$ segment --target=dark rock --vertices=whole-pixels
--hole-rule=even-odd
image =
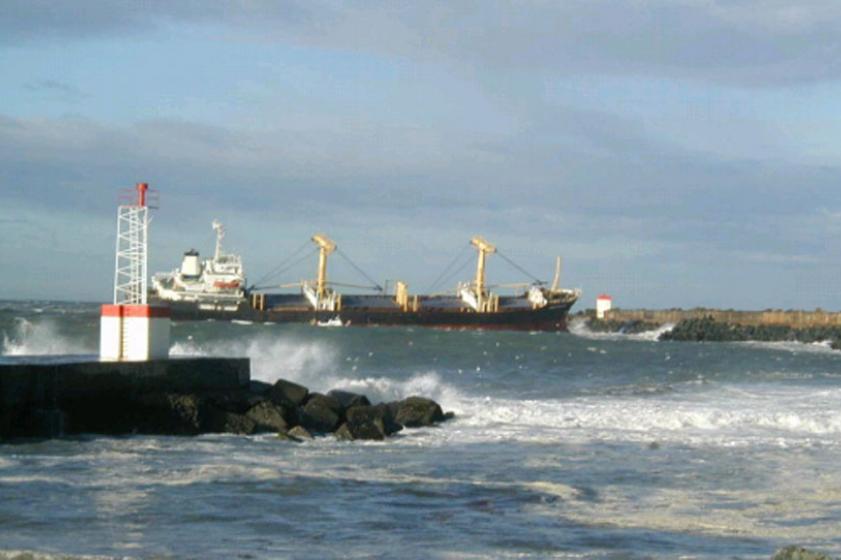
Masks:
[[[344,409],[348,409],[357,406],[371,406],[371,402],[366,395],[347,391],[334,389],[328,392],[328,396],[336,398]]]
[[[339,426],[341,420],[342,408],[338,400],[329,396],[313,393],[307,400],[305,405],[300,409],[298,414],[300,425],[313,432],[317,432],[321,433],[332,432]]]
[[[798,546],[790,546],[781,549],[776,552],[772,558],[772,560],[831,560],[830,556],[817,552],[808,550]]]
[[[384,404],[388,408],[392,418],[396,418],[400,408],[402,401],[393,401]]]
[[[429,426],[446,419],[440,406],[435,402],[426,398],[413,396],[398,402],[395,419],[398,423],[406,427],[416,427]]]
[[[211,405],[205,408],[202,420],[202,430],[207,432],[216,433],[230,433],[247,435],[255,433],[257,426],[255,421],[241,414],[234,413],[219,409]]]
[[[262,401],[247,411],[246,417],[255,422],[257,431],[265,431],[284,432],[287,428],[287,423],[285,419],[285,412],[282,407],[269,401]]]
[[[263,395],[267,395],[271,390],[273,386],[272,384],[257,380],[251,380],[249,384],[249,391],[254,394]]]
[[[343,423],[334,433],[335,438],[342,441],[351,441],[355,439],[353,435],[350,431],[347,424]]]
[[[345,433],[353,439],[381,440],[400,431],[404,428],[395,420],[390,408],[385,403],[373,406],[357,406],[349,409],[346,413],[346,423],[341,426],[345,429]]]
[[[351,439],[382,440],[386,438],[387,432],[384,417],[390,418],[391,414],[387,406],[376,407],[370,406],[357,406],[348,410],[346,414],[347,420],[342,426]]]
[[[335,389],[328,392],[327,396],[335,398],[340,404],[343,410],[346,410],[356,406],[370,406],[371,404],[368,398],[364,395],[342,390],[337,390]]]
[[[277,439],[284,441],[290,441],[300,443],[302,439],[293,435],[286,431],[280,431],[277,435]]]
[[[376,415],[382,420],[385,433],[388,436],[392,435],[402,430],[403,430],[403,425],[397,422],[395,415],[392,410],[387,404],[381,403],[371,407],[375,412]]]
[[[208,393],[206,398],[211,405],[223,410],[239,414],[243,414],[260,402],[266,400],[266,397],[255,394],[246,389],[232,390],[221,392]]]
[[[285,434],[290,438],[298,440],[312,440],[313,438],[312,434],[305,428],[301,426],[295,426]]]
[[[328,408],[336,414],[341,415],[344,409],[339,400],[332,396],[326,395],[319,393],[310,393],[304,404],[304,408],[311,403],[316,403],[320,406],[323,406]]]
[[[269,398],[274,402],[286,408],[292,408],[300,406],[304,403],[310,391],[304,386],[282,379],[278,379],[268,394]]]

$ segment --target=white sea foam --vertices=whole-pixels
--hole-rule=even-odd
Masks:
[[[737,342],[733,344],[748,346],[753,348],[782,351],[786,351],[794,353],[804,352],[821,353],[834,353],[838,352],[831,347],[832,341],[828,340],[808,343],[794,341],[757,341]]]
[[[49,320],[41,320],[33,322],[23,318],[16,318],[13,332],[11,334],[3,332],[2,355],[13,356],[56,355],[93,353],[96,349],[89,348],[80,340],[71,339],[60,334],[55,323]]]
[[[783,447],[805,445],[841,445],[841,389],[810,390],[803,388],[759,386],[748,389],[722,387],[713,394],[706,392],[702,395],[671,394],[658,397],[585,397],[567,400],[522,400],[455,396],[447,406],[458,414],[449,431],[440,431],[440,438],[470,441],[494,441],[513,439],[537,442],[610,440],[640,442],[665,441],[677,443],[728,446],[770,445]]]
[[[585,320],[579,319],[572,320],[568,327],[570,333],[581,338],[597,340],[627,340],[650,341],[657,341],[661,335],[674,329],[674,324],[670,323],[664,324],[656,329],[636,333],[606,332],[596,332],[591,330],[587,325]]]
[[[331,387],[348,390],[364,394],[374,402],[381,402],[399,400],[414,395],[423,396],[435,400],[446,409],[456,406],[463,401],[464,397],[455,387],[442,381],[437,372],[430,371],[416,374],[406,380],[399,380],[383,377],[351,378],[337,378],[331,379]]]

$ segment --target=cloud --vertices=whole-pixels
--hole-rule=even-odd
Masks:
[[[33,0],[8,0],[0,14],[0,40],[10,47],[21,43],[120,36],[138,36],[180,24],[208,26],[230,40],[271,41],[317,48],[361,51],[381,55],[450,63],[464,71],[480,76],[491,70],[515,73],[540,72],[559,77],[592,74],[654,76],[756,87],[827,81],[841,78],[841,5],[831,0],[792,3],[781,0],[722,2],[711,0],[570,0],[563,2],[384,2],[349,3],[306,0],[279,3],[259,0],[216,2],[191,1],[127,3],[114,0],[73,3],[61,3]]]

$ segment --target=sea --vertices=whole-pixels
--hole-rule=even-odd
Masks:
[[[0,558],[605,558],[768,558],[782,546],[798,545],[841,556],[841,354],[822,344],[657,342],[658,331],[635,335],[595,334],[575,322],[568,333],[468,331],[386,327],[346,327],[218,322],[175,323],[171,351],[174,356],[218,355],[251,357],[252,378],[270,382],[283,377],[322,392],[336,387],[363,393],[380,402],[419,394],[436,400],[457,417],[437,427],[407,430],[384,442],[342,442],[327,436],[303,443],[283,442],[271,434],[183,437],[91,435],[0,444]],[[95,304],[42,302],[0,302],[0,361],[46,361],[57,355],[94,355],[98,348],[98,309]]]

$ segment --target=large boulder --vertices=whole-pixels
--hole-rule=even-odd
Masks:
[[[312,440],[313,438],[312,434],[305,428],[301,426],[295,426],[283,435],[279,436],[285,439],[289,439],[297,441]]]
[[[334,431],[339,426],[342,416],[343,411],[341,405],[338,400],[333,397],[317,393],[313,393],[309,397],[303,407],[299,409],[298,414],[299,424],[312,432],[325,433]]]
[[[400,424],[406,427],[416,427],[429,426],[445,420],[446,418],[440,406],[433,400],[421,397],[413,396],[396,403],[390,403],[389,406],[395,415],[395,420]]]
[[[340,404],[343,410],[347,410],[353,407],[360,406],[370,406],[371,404],[368,398],[364,395],[342,390],[333,389],[328,392],[327,395],[336,399]]]
[[[249,383],[249,391],[254,394],[262,395],[266,395],[270,392],[274,385],[263,381],[257,380],[251,380]]]
[[[285,432],[288,425],[285,419],[285,411],[281,406],[269,401],[262,401],[255,405],[247,411],[245,416],[255,422],[256,430],[262,432],[266,431],[277,432]]]
[[[833,560],[827,555],[797,546],[790,546],[781,549],[776,552],[772,558],[772,560]]]
[[[343,423],[334,433],[335,439],[343,441],[351,441],[355,439],[353,435],[349,429],[347,423]]]
[[[286,408],[293,408],[303,405],[309,394],[309,390],[303,386],[283,379],[279,379],[267,394],[272,401]]]
[[[352,439],[381,440],[403,429],[394,419],[388,406],[383,404],[375,406],[356,406],[346,411],[346,421],[339,429],[336,436],[342,439]]]
[[[205,409],[202,420],[202,431],[213,433],[229,433],[247,435],[255,433],[257,429],[257,425],[255,421],[242,414],[235,413],[219,409],[209,404]]]
[[[209,404],[222,410],[239,414],[243,414],[260,402],[265,401],[266,397],[256,394],[246,388],[238,390],[218,391],[206,394],[206,399]]]

